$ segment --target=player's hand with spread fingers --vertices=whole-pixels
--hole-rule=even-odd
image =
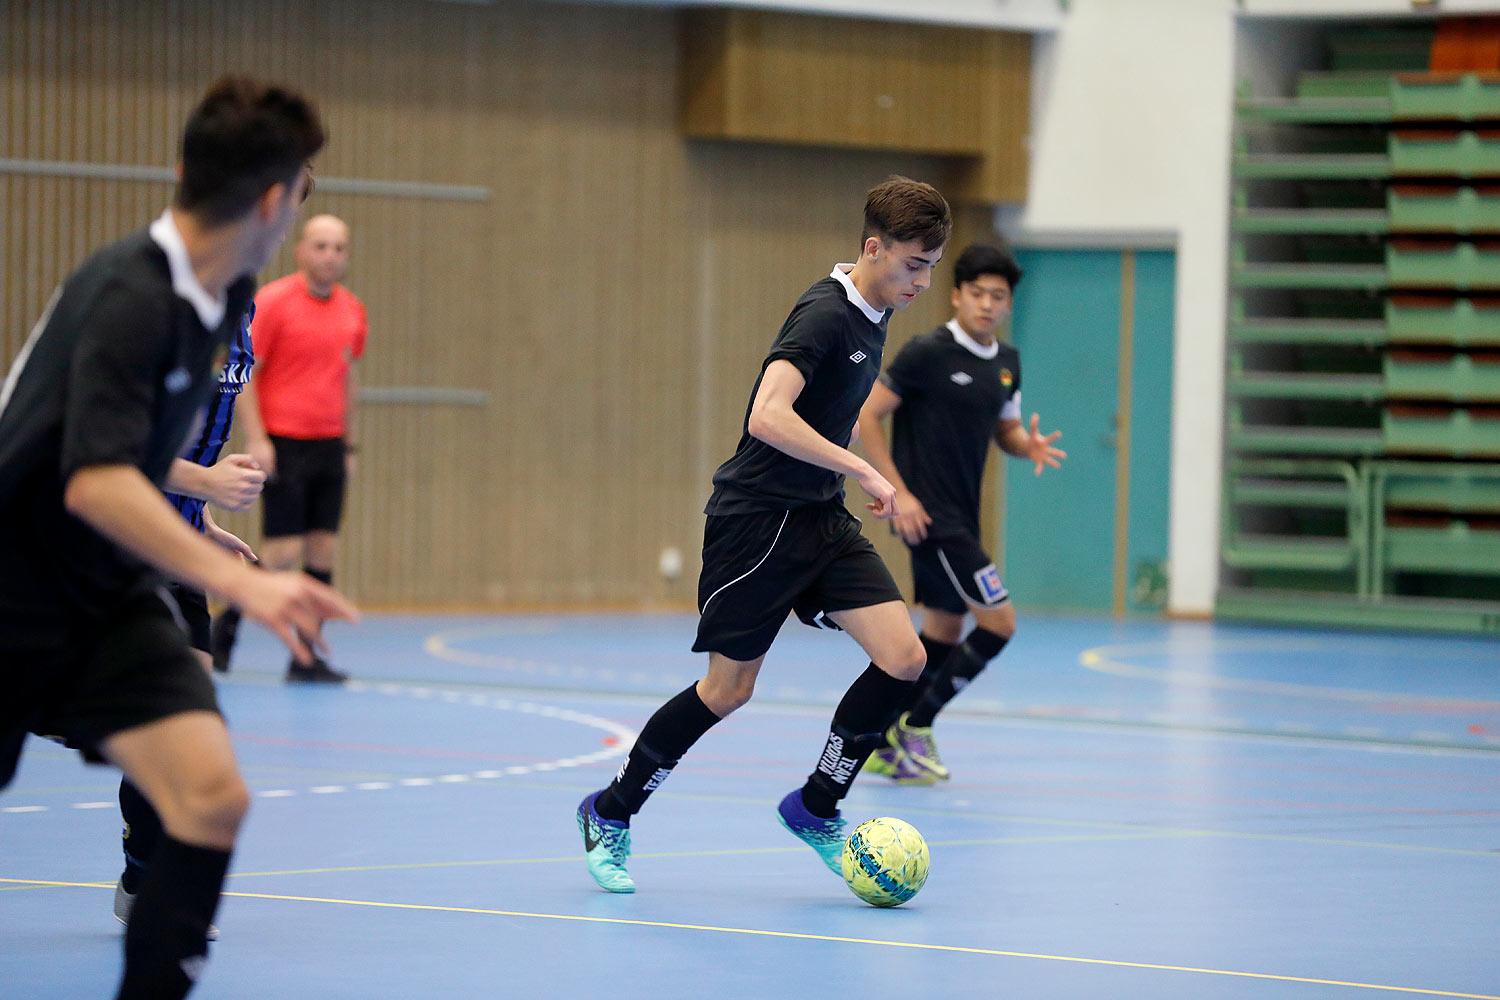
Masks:
[[[1040,476],[1045,466],[1060,468],[1060,460],[1065,460],[1067,456],[1063,450],[1053,447],[1053,443],[1062,436],[1062,432],[1058,430],[1044,436],[1039,430],[1039,413],[1033,413],[1030,422],[1026,457],[1035,464],[1035,476]]]
[[[879,520],[888,520],[897,516],[900,511],[898,504],[897,492],[894,486],[876,471],[874,467],[866,464],[866,468],[856,475],[856,480],[864,491],[871,497],[873,502],[865,505]]]
[[[894,528],[900,537],[909,545],[915,545],[925,540],[932,519],[919,499],[908,491],[900,491],[896,502],[900,513],[892,519]]]
[[[224,457],[206,471],[208,499],[223,509],[231,511],[241,511],[250,507],[262,492],[267,476],[256,459],[250,454],[232,454]]]
[[[328,620],[358,621],[359,616],[356,608],[338,592],[301,572],[295,571],[259,572],[247,568],[231,592],[224,595],[239,607],[245,616],[266,626],[278,636],[300,663],[310,663],[315,653],[327,653],[321,637],[321,625]]]

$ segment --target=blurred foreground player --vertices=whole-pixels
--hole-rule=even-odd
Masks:
[[[766,653],[792,610],[805,624],[848,631],[872,660],[837,706],[822,752],[805,784],[785,795],[778,807],[779,821],[838,873],[846,826],[837,806],[924,665],[923,650],[893,579],[844,502],[844,476],[851,476],[873,500],[866,505],[880,520],[897,516],[896,490],[870,463],[849,451],[861,407],[878,375],[890,312],[907,306],[926,287],[952,230],[950,208],[934,187],[895,176],[868,192],[860,253],[854,265],[840,264],[799,298],[772,345],[753,388],[738,449],[717,471],[708,505],[698,603],[701,615],[694,651],[710,653],[707,675],[662,706],[648,721],[613,783],[585,798],[576,811],[590,874],[607,891],[632,892],[635,886],[627,870],[630,819],[706,730],[749,700]]]
[[[356,615],[340,595],[302,574],[260,573],[190,528],[159,490],[210,394],[253,292],[253,277],[285,238],[308,182],[306,165],[325,140],[312,104],[292,91],[243,78],[227,78],[213,87],[189,116],[181,147],[181,178],[173,203],[151,226],[95,253],[65,281],[15,360],[0,392],[0,669],[7,695],[0,703],[0,787],[12,779],[27,731],[59,735],[89,758],[119,765],[160,816],[165,833],[141,884],[127,932],[119,1000],[173,1000],[187,994],[206,961],[206,937],[248,798],[209,679],[191,651],[157,572],[227,599],[272,630],[305,660],[313,655],[297,634],[317,637],[323,620]]]

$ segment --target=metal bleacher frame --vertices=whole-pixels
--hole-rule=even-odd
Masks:
[[[1293,96],[1239,94],[1236,109],[1223,505],[1219,616],[1252,620],[1500,633],[1500,73],[1426,73],[1411,65],[1429,42],[1416,30],[1372,32],[1374,57],[1362,64],[1360,33],[1347,27],[1329,30],[1333,69],[1302,73]]]

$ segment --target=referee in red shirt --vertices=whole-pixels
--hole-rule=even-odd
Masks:
[[[357,388],[357,364],[365,349],[367,322],[364,304],[340,282],[349,267],[350,228],[335,216],[322,214],[308,220],[296,250],[297,271],[266,285],[256,296],[256,318],[253,335],[257,367],[241,408],[249,452],[269,476],[264,492],[261,564],[272,570],[296,568],[327,585],[331,583],[347,480],[355,469],[356,439],[353,404]],[[213,652],[216,669],[227,670],[239,615],[231,607],[214,623]],[[291,660],[286,677],[289,682],[343,683],[348,677],[317,657],[308,666]]]

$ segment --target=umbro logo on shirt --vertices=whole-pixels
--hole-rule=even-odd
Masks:
[[[973,381],[972,376],[966,372],[962,371],[951,373],[950,377],[951,381],[961,386],[970,385]]]
[[[855,353],[850,355],[850,360],[857,364],[866,359],[867,355],[864,351],[856,351]]]

